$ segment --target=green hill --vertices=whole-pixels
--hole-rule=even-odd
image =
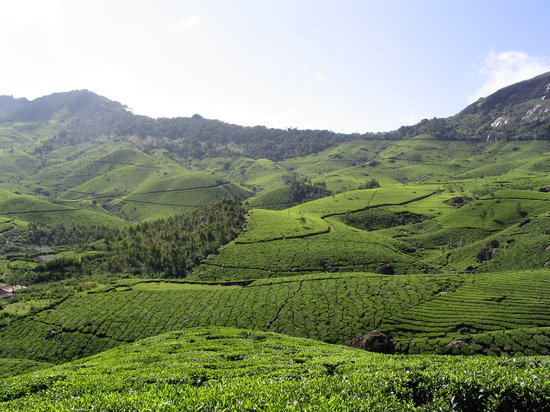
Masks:
[[[15,357],[50,362],[62,362],[90,355],[128,342],[169,331],[204,325],[241,327],[258,330],[266,330],[331,342],[344,343],[363,333],[376,329],[391,334],[397,343],[397,350],[407,353],[426,352],[449,353],[448,344],[458,340],[477,344],[463,347],[464,353],[521,354],[547,354],[550,349],[550,278],[547,270],[473,274],[392,276],[363,273],[317,274],[258,280],[253,282],[217,284],[199,284],[168,281],[126,281],[104,290],[79,294],[38,313],[15,320],[0,330],[0,357]],[[515,331],[520,334],[511,347],[504,338],[490,339],[485,336],[507,336]],[[423,338],[424,345],[416,346],[411,343]]]
[[[161,335],[117,348],[89,358],[18,377],[0,381],[0,407],[5,410],[58,411],[91,409],[112,410],[264,410],[411,410],[415,409],[476,410],[543,410],[550,400],[550,393],[546,384],[550,378],[550,369],[545,358],[536,357],[519,360],[487,358],[399,357],[367,353],[360,350],[268,333],[228,328],[197,328]]]
[[[12,297],[3,291],[0,303],[0,410],[336,410],[546,410],[550,404],[548,356],[550,352],[550,152],[546,91],[550,73],[503,89],[447,119],[432,119],[388,133],[340,134],[327,131],[242,127],[200,117],[155,119],[134,115],[122,105],[87,91],[59,93],[29,101],[0,95],[0,287],[16,286]],[[348,341],[365,342],[373,336],[383,337],[386,352],[401,355],[380,355],[340,346]]]
[[[0,191],[0,217],[5,220],[8,219],[11,221],[16,220],[32,223],[50,223],[63,222],[67,224],[90,225],[88,226],[100,225],[116,227],[121,227],[126,224],[123,220],[114,216],[103,209],[90,204],[84,204],[76,202],[64,202],[54,203],[47,198],[35,196],[18,195],[5,191]],[[13,227],[17,227],[16,223]]]

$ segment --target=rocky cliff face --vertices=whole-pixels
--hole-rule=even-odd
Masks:
[[[516,138],[539,138],[550,139],[550,135],[546,134],[550,120],[550,71],[531,79],[517,83],[502,89],[487,97],[480,99],[460,112],[456,117],[461,117],[465,120],[483,119],[485,123],[483,130],[486,133],[476,136],[488,140],[504,137],[509,138],[513,132],[517,134]]]
[[[550,140],[550,71],[531,79],[508,86],[470,105],[454,116],[447,118],[436,118],[429,120],[425,119],[416,125],[401,128],[392,134],[397,138],[408,138],[428,133],[437,139],[448,140],[484,140],[488,141],[501,140]]]

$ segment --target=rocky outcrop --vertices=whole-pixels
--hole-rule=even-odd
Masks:
[[[358,336],[351,341],[346,343],[346,345],[352,347],[361,349],[373,352],[389,354],[394,353],[395,349],[395,344],[392,340],[391,335],[383,333],[376,330],[374,330]]]

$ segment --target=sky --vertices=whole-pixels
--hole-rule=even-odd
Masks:
[[[80,89],[87,89],[128,106],[134,113],[155,117],[193,116],[196,112],[204,117],[247,126],[260,125],[280,128],[325,129],[341,132],[371,132],[392,130],[427,118],[452,116],[470,103],[507,85],[550,71],[550,0],[137,0],[0,0],[0,94],[31,99],[52,93]]]

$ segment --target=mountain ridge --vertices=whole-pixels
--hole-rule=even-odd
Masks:
[[[30,101],[25,98],[16,99],[9,96],[0,96],[0,125],[18,122],[38,123],[48,121],[56,124],[57,132],[49,138],[45,145],[50,149],[85,141],[95,141],[99,139],[134,139],[142,149],[151,150],[168,147],[179,155],[200,158],[243,154],[250,157],[277,160],[316,153],[340,143],[355,140],[404,140],[423,134],[427,134],[438,140],[462,140],[485,141],[512,140],[550,140],[550,99],[545,99],[550,93],[550,71],[537,77],[508,86],[468,106],[454,116],[442,118],[425,119],[413,126],[404,126],[394,131],[344,134],[325,130],[276,129],[263,126],[245,127],[195,115],[191,117],[155,118],[134,114],[124,105],[87,90],[77,90],[48,95]]]

